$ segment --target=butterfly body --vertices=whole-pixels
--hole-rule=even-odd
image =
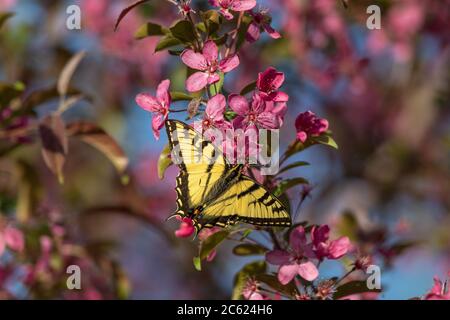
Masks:
[[[240,164],[234,165],[229,164],[220,150],[209,141],[205,139],[191,127],[182,122],[173,120],[166,120],[166,127],[172,152],[172,158],[179,166],[180,172],[176,179],[177,209],[174,215],[191,218],[194,222],[197,231],[214,226],[224,227],[240,222],[253,224],[261,226],[289,226],[291,222],[289,214],[281,202],[260,184],[243,174],[244,166]]]

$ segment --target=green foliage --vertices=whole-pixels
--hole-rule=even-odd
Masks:
[[[256,276],[256,280],[257,280],[261,282],[278,292],[287,296],[292,297],[299,293],[294,281],[292,281],[285,285],[281,284],[278,280],[277,276],[276,276],[272,274],[261,274]]]
[[[163,180],[166,169],[172,164],[172,161],[170,157],[170,152],[171,152],[169,144],[166,144],[159,157],[157,167],[158,165],[158,177]]]
[[[194,27],[190,21],[184,20],[179,20],[179,21],[175,23],[171,28],[170,26],[170,31],[173,37],[181,42],[181,43],[186,44],[191,44],[195,41],[196,37],[196,35]]]
[[[379,289],[369,289],[368,290],[366,281],[360,281],[354,280],[356,281],[351,281],[344,284],[338,287],[337,287],[336,291],[333,296],[333,299],[340,299],[345,297],[349,295],[363,293],[374,292],[378,293],[382,291]]]
[[[176,46],[181,44],[181,41],[176,38],[171,34],[167,34],[167,35],[161,38],[155,48],[155,52],[158,52],[166,49],[172,47]]]
[[[143,39],[150,36],[163,36],[169,33],[171,31],[170,30],[158,24],[147,22],[139,27],[139,28],[135,33],[134,35],[135,39]]]
[[[267,248],[265,248],[259,245],[253,244],[246,243],[235,246],[233,249],[233,253],[236,255],[240,256],[259,255],[264,254],[267,250]]]

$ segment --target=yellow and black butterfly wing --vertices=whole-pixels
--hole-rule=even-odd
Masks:
[[[238,181],[221,194],[218,198],[206,205],[202,212],[202,215],[198,222],[202,227],[224,226],[231,225],[240,222],[252,224],[260,226],[291,226],[291,219],[289,214],[280,200],[258,183],[248,177],[241,175]]]
[[[215,145],[208,140],[204,139],[202,135],[198,133],[190,126],[182,122],[174,120],[166,120],[166,126],[173,162],[179,166],[180,172],[176,179],[177,204],[178,208],[176,213],[183,216],[188,214],[188,210],[201,206],[214,185],[223,177],[228,170],[229,166],[222,154]]]

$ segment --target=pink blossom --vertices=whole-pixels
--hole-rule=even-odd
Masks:
[[[301,141],[302,143],[306,141],[310,136],[318,136],[323,133],[327,131],[328,127],[328,120],[317,117],[311,110],[306,112],[300,113],[297,117],[295,122],[295,126],[297,131],[297,139]]]
[[[264,296],[260,293],[259,288],[259,284],[255,279],[251,278],[249,278],[245,284],[243,289],[242,292],[243,297],[247,300],[265,300]]]
[[[276,39],[281,38],[281,35],[270,26],[271,19],[266,10],[263,10],[256,13],[250,13],[253,18],[252,22],[251,22],[247,31],[246,37],[247,41],[252,42],[250,43],[257,41],[259,38],[262,30],[266,31],[271,38]]]
[[[209,228],[201,230],[202,231],[198,234],[199,240],[203,242],[204,241],[211,236],[221,230],[217,227],[212,227],[214,228]],[[209,254],[206,259],[209,262],[211,262],[215,257],[217,253],[217,252],[214,248]]]
[[[279,91],[278,90],[284,82],[285,78],[283,73],[277,71],[274,67],[270,67],[258,75],[257,83],[257,87],[259,91],[259,95],[261,96],[263,100],[269,101],[280,102],[284,102],[288,101],[289,97],[286,93]]]
[[[434,285],[430,291],[424,298],[424,300],[450,300],[450,291],[448,288],[448,286],[443,283],[438,277],[434,277]],[[448,281],[447,279],[446,284]]]
[[[276,114],[271,112],[267,110],[265,102],[260,95],[254,94],[252,100],[250,104],[245,97],[235,94],[229,95],[229,104],[232,110],[237,113],[238,116],[234,119],[233,123],[236,128],[242,128],[246,129],[250,126],[255,126],[261,128],[272,129],[276,129],[280,127],[280,123],[279,118]]]
[[[181,221],[179,229],[175,231],[175,235],[180,238],[184,238],[189,237],[195,232],[195,229],[193,220],[187,217],[182,218],[178,216],[177,217],[178,220]]]
[[[203,129],[207,129],[213,127],[219,128],[228,127],[229,125],[225,120],[223,115],[225,111],[226,105],[226,98],[221,94],[217,94],[208,101],[206,107],[202,124]]]
[[[308,281],[312,281],[318,277],[319,273],[317,267],[307,258],[314,258],[314,253],[312,250],[311,244],[307,244],[307,242],[304,228],[301,225],[290,232],[290,238],[289,242],[290,246],[290,251],[278,250],[278,249],[271,251],[266,254],[266,259],[269,263],[280,266],[278,272],[278,280],[284,285],[288,283],[298,275]]]
[[[25,246],[23,232],[18,229],[11,227],[6,227],[4,231],[4,240],[6,245],[11,249],[18,252],[22,252]]]
[[[169,112],[169,108],[171,101],[170,93],[169,92],[170,80],[167,79],[161,82],[158,86],[156,94],[156,97],[145,93],[141,93],[136,96],[136,102],[141,108],[145,110],[153,113],[152,123],[152,127],[155,138],[159,139],[160,134],[159,131],[164,125],[164,123],[167,118]]]
[[[202,53],[196,52],[191,49],[187,49],[181,54],[181,58],[184,63],[191,68],[199,71],[191,75],[186,81],[186,87],[189,92],[195,92],[201,90],[206,86],[218,82],[220,78],[219,72],[227,73],[231,71],[239,65],[239,59],[237,55],[232,55],[220,61],[218,59],[218,48],[214,41],[208,40],[204,45]]]
[[[325,258],[332,259],[338,259],[343,256],[350,250],[351,246],[349,238],[344,236],[332,241],[329,241],[329,234],[330,230],[328,225],[323,225],[319,227],[314,226],[311,231],[311,237],[314,248],[313,249],[317,258],[321,261]]]
[[[247,11],[253,9],[256,5],[256,0],[209,0],[209,3],[212,5],[220,8],[219,11],[227,20],[229,20],[233,19],[233,15],[230,11],[230,10],[239,12],[243,11]]]

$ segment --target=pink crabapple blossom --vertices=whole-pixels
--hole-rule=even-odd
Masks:
[[[268,129],[278,129],[280,125],[279,117],[275,114],[267,110],[265,102],[259,95],[255,94],[253,96],[250,104],[245,97],[235,94],[229,95],[229,104],[231,108],[238,116],[233,121],[234,127],[246,129],[251,126]]]
[[[233,14],[229,11],[235,11],[240,12],[247,11],[253,9],[256,5],[256,0],[209,0],[209,3],[214,6],[219,8],[219,12],[228,20],[234,19],[233,18]]]
[[[25,247],[23,232],[18,229],[10,226],[6,226],[4,230],[0,230],[0,256],[2,255],[6,247],[7,247],[12,250],[18,252],[22,252],[24,249],[24,245]]]
[[[311,238],[313,245],[313,250],[317,258],[321,261],[325,258],[332,259],[338,259],[345,255],[352,247],[350,241],[348,237],[344,236],[332,241],[329,241],[329,235],[330,229],[327,225],[323,225],[318,227],[314,226],[311,231]]]
[[[442,282],[438,277],[434,277],[434,285],[430,291],[428,292],[424,298],[424,300],[450,300],[450,290],[448,286],[449,285],[449,281]],[[450,271],[449,274],[450,276]]]
[[[309,261],[309,258],[314,258],[315,256],[312,250],[312,245],[307,243],[304,227],[300,226],[291,231],[289,238],[290,250],[288,251],[277,249],[271,251],[266,254],[266,260],[273,265],[279,265],[278,278],[281,284],[285,285],[294,279],[298,275],[308,281],[313,281],[318,277],[319,271],[313,262]]]
[[[230,72],[239,65],[239,59],[237,55],[231,55],[219,61],[218,58],[219,55],[218,48],[214,41],[210,40],[205,43],[201,54],[191,49],[185,49],[181,55],[182,62],[194,70],[199,70],[191,75],[186,81],[186,89],[190,92],[196,92],[203,89],[205,86],[213,84],[220,80],[219,72],[226,73]]]
[[[136,103],[143,109],[152,113],[153,113],[152,121],[152,125],[153,133],[156,139],[159,139],[160,133],[159,134],[160,129],[164,126],[164,123],[167,118],[169,111],[169,107],[171,102],[170,91],[169,93],[170,80],[166,79],[159,84],[156,93],[156,97],[145,93],[141,93],[136,96]]]
[[[289,100],[289,96],[285,93],[278,90],[284,82],[285,78],[284,73],[278,71],[272,67],[268,67],[265,71],[258,74],[257,82],[256,86],[259,91],[258,93],[263,100],[267,101],[282,102],[286,102]]]
[[[230,123],[226,122],[223,115],[225,111],[226,107],[226,98],[222,94],[218,94],[208,100],[207,104],[202,122],[202,129],[206,130],[212,127],[219,128],[226,128],[230,127]]]
[[[270,16],[267,14],[267,10],[262,10],[255,13],[249,12],[253,19],[248,28],[246,36],[247,41],[251,43],[255,42],[260,38],[260,34],[263,29],[272,39],[277,39],[281,38],[280,33],[273,29],[270,24],[271,20]]]
[[[300,113],[297,117],[295,121],[295,125],[297,133],[297,139],[303,143],[311,136],[318,136],[327,131],[328,129],[328,120],[317,117],[314,113],[310,111],[305,111],[307,112]]]
[[[181,222],[178,230],[175,231],[175,233],[176,237],[183,238],[190,237],[195,231],[194,223],[193,220],[187,217],[182,217],[178,216],[175,218]]]

